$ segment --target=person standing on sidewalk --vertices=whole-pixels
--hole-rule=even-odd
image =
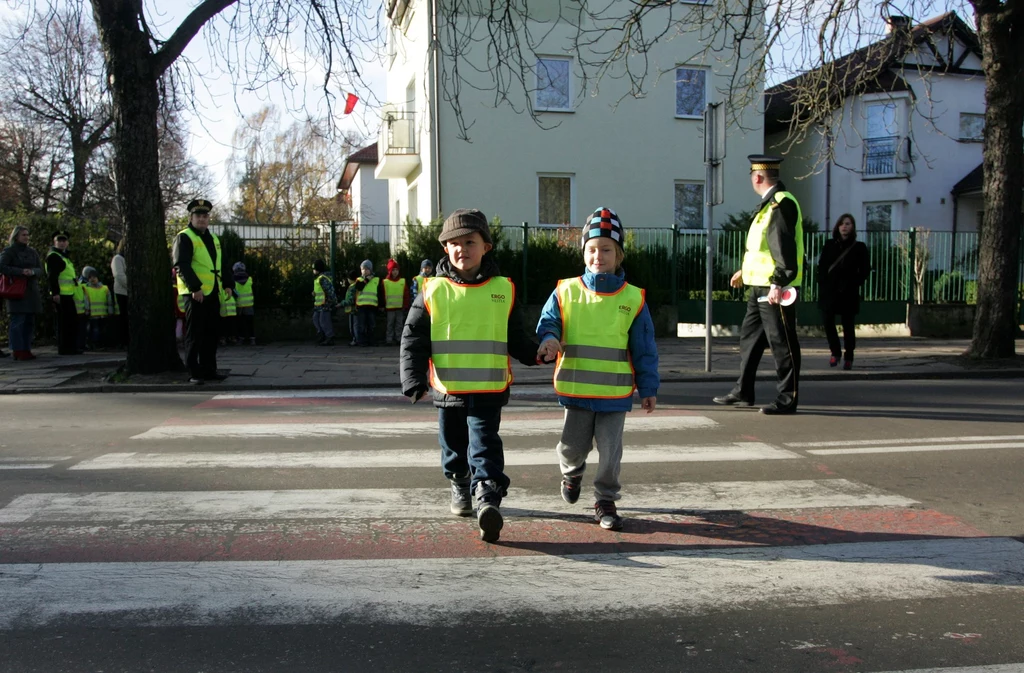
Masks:
[[[713,398],[716,404],[742,406],[751,406],[754,402],[754,388],[757,369],[766,347],[770,347],[775,360],[778,380],[776,400],[760,409],[761,413],[771,415],[796,413],[798,404],[798,384],[801,354],[796,332],[796,304],[781,305],[784,288],[801,286],[804,251],[801,209],[795,197],[787,191],[779,178],[782,157],[751,154],[748,159],[751,163],[751,187],[762,198],[748,232],[742,268],[731,277],[730,284],[736,288],[748,286],[750,291],[746,312],[740,331],[740,376],[729,394]]]
[[[128,291],[126,267],[126,261],[123,255],[126,240],[123,236],[118,243],[110,264],[113,280],[113,291],[118,308],[117,324],[118,328],[118,347],[128,349],[130,337],[128,310]]]
[[[78,348],[79,324],[79,304],[84,305],[84,291],[79,285],[74,266],[68,254],[70,234],[67,230],[53,231],[51,238],[54,245],[47,254],[45,263],[49,286],[49,290],[57,315],[58,355],[80,354],[82,350]]]
[[[30,233],[29,228],[19,225],[14,227],[9,239],[9,244],[0,254],[0,272],[12,279],[23,276],[26,280],[25,295],[20,299],[6,299],[6,308],[9,318],[9,344],[15,360],[31,360],[37,358],[31,351],[32,341],[34,337],[36,314],[43,312],[39,286],[39,281],[43,274],[42,264],[38,254],[29,244]],[[0,357],[5,357],[9,354],[0,350]]]
[[[868,249],[864,243],[857,241],[855,221],[851,214],[842,214],[833,229],[832,239],[826,242],[821,252],[817,274],[819,289],[818,305],[821,312],[824,327],[831,354],[829,366],[836,367],[842,355],[844,370],[851,370],[856,344],[855,317],[859,311],[860,288],[867,278],[870,268]],[[843,353],[836,327],[836,315],[841,316],[845,349]]]
[[[185,330],[188,349],[186,362],[190,375],[189,384],[198,385],[206,381],[222,381],[227,377],[217,372],[216,361],[220,322],[220,297],[222,289],[234,289],[230,274],[224,274],[220,239],[209,230],[211,202],[205,199],[194,199],[188,204],[189,224],[175,237],[172,253],[173,265],[177,272],[177,294],[185,296]]]
[[[332,278],[327,271],[326,262],[322,259],[316,259],[313,264],[314,275],[313,292],[314,303],[313,310],[313,323],[317,333],[317,346],[335,346],[332,312],[337,304],[337,300]]]
[[[411,303],[409,285],[405,278],[402,278],[398,262],[393,259],[389,259],[386,265],[387,276],[383,281],[385,296],[386,321],[385,336],[385,346],[397,346],[400,341],[406,313]]]

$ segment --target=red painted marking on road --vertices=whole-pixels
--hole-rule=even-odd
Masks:
[[[305,414],[307,415],[269,416],[246,416],[170,417],[159,426],[243,425],[250,425],[256,422],[278,424],[301,424],[334,422],[326,420],[323,414]],[[564,411],[558,410],[521,413],[505,413],[503,420],[514,421],[548,420],[563,419]],[[399,422],[421,422],[425,420],[432,420],[436,423],[436,410],[430,405],[416,410],[408,409]],[[340,421],[346,424],[375,425],[385,422],[395,422],[395,419],[382,416],[379,420],[347,419]],[[668,413],[656,413],[661,417],[700,417],[704,415],[694,412],[681,411]],[[405,407],[411,406],[405,401]]]
[[[824,665],[835,666],[848,666],[862,664],[863,660],[855,656],[840,648],[831,648],[821,647],[810,651],[824,654],[832,658],[832,660]]]
[[[624,552],[632,553],[725,547],[810,545],[919,539],[987,537],[984,533],[955,518],[933,510],[845,509],[790,512],[723,512],[705,515],[646,515],[632,519],[626,506],[619,511],[627,517],[624,530],[617,533],[600,529],[584,509],[579,515],[556,520],[518,517],[508,508],[499,544],[479,542],[474,518],[427,521],[391,520],[387,521],[174,523],[79,527],[45,525],[0,527],[0,537],[5,543],[0,555],[0,563],[292,560],[443,558],[532,555],[569,555]]]
[[[816,463],[812,465],[814,469],[823,474],[830,476],[835,476],[838,474],[831,470],[826,464]]]
[[[391,402],[408,404],[408,400],[391,395],[371,396],[357,398],[317,397],[296,398],[296,397],[282,398],[211,399],[194,406],[195,409],[238,409],[276,407],[326,406],[341,406],[371,402],[375,403],[386,402]]]

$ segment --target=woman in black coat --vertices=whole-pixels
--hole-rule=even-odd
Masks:
[[[860,288],[867,278],[870,268],[868,251],[865,244],[856,240],[856,230],[854,218],[849,214],[842,214],[833,229],[832,239],[826,242],[821,252],[817,274],[819,289],[819,305],[831,354],[830,366],[837,366],[841,353],[843,357],[843,370],[851,370],[856,343],[855,332],[855,316],[859,312]],[[841,316],[846,353],[841,352],[841,346],[836,327],[836,315]]]
[[[29,230],[23,226],[16,226],[10,235],[9,244],[0,254],[0,273],[12,278],[25,277],[27,281],[23,299],[7,299],[6,308],[10,318],[9,343],[16,360],[31,360],[37,357],[30,352],[35,329],[35,315],[42,312],[42,303],[39,288],[39,280],[43,274],[42,266],[38,253],[28,245],[29,239]]]

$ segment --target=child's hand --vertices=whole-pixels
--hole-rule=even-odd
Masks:
[[[560,352],[562,352],[562,347],[558,340],[552,337],[548,337],[540,345],[537,352],[537,362],[547,364],[554,362]]]
[[[655,409],[656,405],[656,396],[641,398],[641,406],[648,414],[652,413]]]

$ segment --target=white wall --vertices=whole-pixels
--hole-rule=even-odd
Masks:
[[[388,181],[374,179],[374,166],[370,164],[360,164],[356,176],[351,185],[352,207],[361,225],[371,225],[388,223]]]

